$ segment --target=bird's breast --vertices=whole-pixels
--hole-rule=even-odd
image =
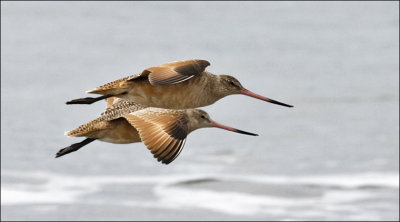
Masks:
[[[149,83],[144,83],[136,84],[132,89],[132,91],[125,95],[130,97],[126,99],[143,104],[147,106],[163,108],[174,109],[181,109],[194,108],[209,105],[210,98],[208,98],[207,87],[203,79],[199,77],[195,77],[184,82],[179,83],[171,85],[152,85]]]

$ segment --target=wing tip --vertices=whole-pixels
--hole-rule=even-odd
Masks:
[[[201,63],[202,63],[203,66],[206,67],[210,65],[211,65],[209,61],[201,59],[197,59],[194,61]]]

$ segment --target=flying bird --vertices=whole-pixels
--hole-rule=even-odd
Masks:
[[[205,60],[186,60],[184,61],[178,61],[160,65],[145,69],[141,73],[123,78],[98,87],[92,90],[87,91],[88,93],[101,94],[102,96],[94,98],[89,97],[68,101],[67,104],[91,104],[97,101],[114,96],[151,107],[171,109],[184,109],[195,108],[205,106],[212,104],[218,100],[229,95],[242,94],[272,103],[288,107],[293,107],[293,106],[259,95],[250,91],[243,87],[237,79],[228,75],[216,75],[206,71],[205,68],[211,64]]]
[[[169,164],[179,155],[183,148],[188,134],[197,129],[209,127],[215,127],[247,135],[258,136],[257,134],[247,132],[223,125],[211,120],[209,116],[206,112],[199,109],[168,109],[151,107],[147,107],[137,103],[121,99],[114,101],[114,98],[110,98],[107,102],[109,106],[98,118],[80,126],[73,130],[66,132],[66,136],[77,137],[87,137],[82,142],[76,143],[69,146],[58,151],[56,158],[78,150],[82,147],[96,140],[112,143],[121,144],[125,144],[139,142],[143,142],[151,152],[155,158],[165,164]]]

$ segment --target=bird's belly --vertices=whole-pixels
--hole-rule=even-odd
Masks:
[[[132,91],[126,94],[126,99],[148,106],[162,108],[177,109],[181,109],[194,108],[212,104],[207,102],[207,99],[205,98],[201,88],[195,86],[191,86],[187,84],[180,83],[177,84],[165,86],[141,85],[141,86],[132,88]]]
[[[112,127],[111,127],[107,130],[102,130],[104,131],[98,133],[97,138],[102,141],[111,143],[120,144],[126,144],[130,143],[141,142],[141,139],[137,130],[124,119],[120,118],[121,119],[114,120],[110,123],[112,123]]]

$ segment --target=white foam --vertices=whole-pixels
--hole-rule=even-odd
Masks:
[[[236,215],[249,215],[261,212],[276,213],[280,213],[279,210],[281,206],[301,206],[307,204],[307,205],[315,203],[315,199],[310,199],[295,201],[289,199],[272,197],[234,192],[226,192],[207,190],[197,190],[171,187],[165,188],[158,187],[155,191],[160,199],[160,204],[163,206],[167,206],[170,208],[182,209],[180,208],[199,208]]]
[[[57,189],[41,191],[31,191],[16,189],[11,187],[7,187],[1,186],[1,201],[2,205],[26,204],[33,203],[73,203],[76,199],[76,192],[71,192],[65,191],[59,193]]]
[[[2,171],[3,176],[11,175],[13,176],[17,175],[20,177],[30,179],[38,179],[46,181],[42,184],[31,184],[27,183],[22,185],[2,184],[1,189],[1,204],[7,204],[11,205],[16,204],[41,203],[71,203],[78,200],[81,195],[86,194],[93,193],[100,190],[102,185],[107,184],[156,184],[161,185],[194,178],[182,175],[172,176],[173,177],[165,176],[84,176],[64,175],[45,172],[28,172]]]
[[[310,176],[289,176],[291,177],[283,176],[257,176],[255,175],[247,177],[252,181],[267,183],[282,183],[287,184],[291,183],[302,184],[314,185],[327,186],[337,186],[347,188],[352,188],[366,186],[379,186],[397,188],[399,187],[399,173],[388,173],[366,172],[368,173],[350,174],[341,174]]]
[[[372,197],[373,193],[369,189],[354,189],[361,186],[382,186],[392,188],[399,188],[399,173],[374,173],[310,176],[300,176],[242,175],[228,175],[208,174],[186,175],[129,176],[81,176],[40,172],[20,172],[2,171],[3,176],[16,176],[28,179],[42,180],[44,183],[15,183],[11,184],[3,183],[1,189],[1,205],[7,205],[41,203],[61,203],[88,202],[92,200],[84,199],[81,196],[100,191],[103,185],[125,184],[130,185],[148,185],[154,188],[152,193],[147,195],[155,195],[156,200],[143,202],[143,200],[127,199],[116,200],[116,204],[133,206],[182,209],[187,208],[198,208],[236,215],[249,215],[257,213],[267,213],[273,215],[286,215],[284,211],[288,208],[310,208],[307,212],[311,213],[319,210],[343,208],[348,209],[356,201],[364,200]],[[269,196],[265,194],[256,194],[248,192],[232,191],[228,186],[226,191],[219,191],[205,188],[197,189],[193,187],[179,186],[173,185],[176,183],[206,178],[214,178],[226,181],[239,181],[251,183],[286,185],[292,184],[325,186],[321,195],[295,197],[285,196]]]
[[[192,189],[177,187],[164,187],[160,186],[155,188],[155,192],[160,199],[161,206],[178,209],[187,208],[200,208],[229,214],[238,215],[268,214],[271,215],[285,215],[286,208],[307,208],[308,210],[303,210],[300,214],[314,214],[316,209],[327,207],[335,206],[367,199],[371,197],[370,192],[361,190],[339,190],[327,191],[321,196],[293,197],[283,197],[260,195],[248,193],[227,191],[222,191],[199,189]],[[352,207],[345,205],[346,211]]]

